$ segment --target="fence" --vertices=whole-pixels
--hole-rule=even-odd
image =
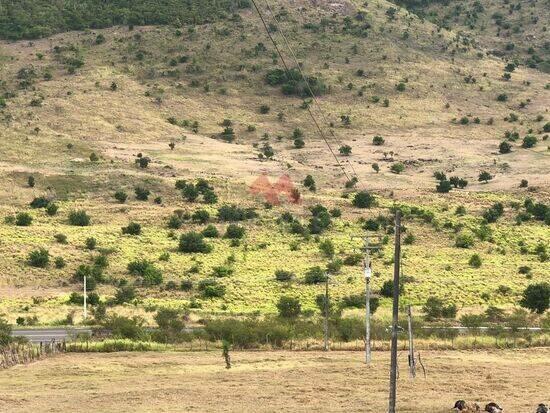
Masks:
[[[0,349],[0,369],[6,369],[19,364],[28,364],[35,361],[67,351],[67,347],[65,342],[51,341],[49,342],[40,342],[39,344],[21,343],[12,343]]]

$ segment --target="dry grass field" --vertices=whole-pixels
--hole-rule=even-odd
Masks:
[[[10,413],[76,411],[84,413],[147,412],[357,412],[382,413],[387,407],[388,364],[389,353],[374,353],[374,365],[369,371],[362,362],[362,354],[358,352],[232,352],[233,369],[226,371],[221,354],[216,352],[182,353],[158,353],[69,354],[4,371],[0,377],[0,411]],[[504,407],[506,413],[532,413],[540,402],[549,402],[550,386],[547,379],[550,362],[550,349],[532,349],[518,351],[480,352],[424,352],[422,357],[427,370],[427,378],[419,377],[414,381],[408,378],[405,353],[400,354],[400,376],[398,384],[398,411],[402,413],[448,413],[458,398],[483,404],[493,400]]]

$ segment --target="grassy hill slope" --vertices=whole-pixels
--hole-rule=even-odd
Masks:
[[[321,241],[333,240],[336,259],[360,252],[363,221],[389,215],[389,208],[398,203],[410,212],[405,220],[407,244],[404,248],[405,302],[421,304],[433,294],[468,311],[487,304],[511,306],[528,284],[547,279],[548,226],[533,218],[516,226],[525,198],[548,204],[550,166],[547,143],[548,74],[523,66],[514,70],[509,81],[502,77],[507,62],[473,45],[465,45],[463,35],[437,27],[385,1],[377,0],[364,5],[360,2],[277,2],[276,12],[305,72],[320,79],[328,90],[318,98],[328,118],[322,127],[335,133],[329,140],[336,153],[343,143],[352,146],[351,156],[337,155],[347,174],[358,174],[357,189],[367,189],[378,196],[377,208],[363,210],[352,207],[353,190],[344,190],[346,177],[312,126],[304,105],[317,109],[307,98],[284,95],[280,86],[269,86],[265,76],[281,66],[253,10],[243,10],[239,17],[199,26],[121,27],[59,34],[45,39],[0,44],[0,87],[3,94],[0,171],[4,185],[0,188],[1,240],[0,311],[12,319],[37,315],[40,323],[58,321],[77,306],[67,304],[68,295],[81,287],[73,278],[80,265],[90,265],[100,255],[109,261],[98,289],[103,300],[109,299],[125,283],[137,283],[137,305],[114,305],[111,311],[140,314],[159,306],[190,306],[200,313],[271,313],[282,294],[300,297],[305,309],[315,309],[315,298],[324,287],[304,283],[305,272],[330,260],[319,251]],[[223,234],[228,224],[216,218],[218,207],[226,203],[255,208],[260,217],[245,221],[246,238],[239,243],[223,238],[209,240],[214,250],[208,254],[185,254],[178,251],[178,235],[191,230],[201,231],[207,224],[186,219],[178,230],[166,227],[174,211],[184,217],[202,208],[210,212],[210,221]],[[286,173],[302,193],[302,203],[265,208],[263,197],[251,194],[248,186],[264,173],[273,182]],[[288,224],[279,222],[282,212],[289,211],[306,225],[316,203],[343,212],[322,235],[291,235]],[[217,206],[186,201],[174,186],[177,179],[191,181],[206,177],[219,197]],[[335,299],[362,293],[361,262],[353,262],[333,278]],[[127,270],[128,263],[145,257],[163,273],[163,284],[148,287]],[[375,290],[391,277],[392,250],[388,244],[375,258]],[[435,171],[469,180],[466,189],[436,194]],[[45,269],[28,266],[28,253],[40,247],[48,249],[52,259]],[[199,288],[201,280],[212,278],[226,289],[224,298],[209,298]],[[41,209],[29,209],[29,203],[39,195],[54,200],[60,211],[51,217]],[[482,214],[496,202],[502,202],[505,214],[495,223],[483,224]],[[69,226],[69,213],[84,209],[91,216],[91,227]],[[456,234],[472,231],[476,243],[469,249],[455,247]],[[32,226],[15,226],[12,216],[27,210],[33,217]],[[142,225],[140,236],[122,235],[121,228],[134,221]],[[152,191],[147,203],[134,199],[136,185]],[[275,281],[276,269],[294,272],[293,282]],[[314,177],[318,191],[312,193],[301,185],[307,174]],[[303,130],[305,148],[294,148],[294,129]],[[499,145],[508,135],[512,153],[499,154]],[[124,205],[116,201],[112,195],[121,189],[130,196]],[[537,143],[531,148],[521,148],[526,135],[536,136]],[[152,160],[146,169],[136,165],[138,153]],[[230,143],[221,134],[230,123],[235,137]],[[482,170],[495,176],[489,183],[477,182]],[[473,254],[481,256],[481,268],[468,264]],[[267,148],[275,152],[271,160],[257,156]],[[84,247],[90,236],[98,242],[94,251]],[[179,290],[182,279],[193,283],[190,291]],[[375,134],[384,137],[384,146],[372,145]],[[54,258],[64,258],[65,267],[55,269]],[[67,243],[56,242],[55,234],[66,234]],[[401,174],[390,171],[397,163],[405,167]],[[35,177],[35,186],[29,189],[28,176]],[[528,188],[520,188],[521,179],[528,180]],[[466,213],[455,213],[458,206],[464,206]],[[518,272],[520,267],[529,267],[527,274]]]

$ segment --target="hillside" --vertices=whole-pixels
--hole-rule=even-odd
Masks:
[[[548,148],[550,79],[542,67],[508,66],[510,57],[486,52],[496,47],[489,35],[468,43],[460,22],[445,29],[385,0],[367,2],[278,1],[275,8],[282,28],[270,27],[279,44],[283,28],[305,72],[316,79],[319,101],[328,119],[321,121],[338,164],[310,121],[307,106],[322,119],[314,102],[294,82],[280,80],[282,65],[252,8],[232,9],[203,24],[113,26],[103,29],[65,32],[33,40],[1,41],[0,50],[0,177],[0,240],[0,311],[9,319],[38,317],[38,323],[62,322],[78,305],[66,303],[70,294],[82,288],[77,279],[86,271],[99,282],[95,289],[106,302],[127,285],[136,284],[136,297],[109,307],[110,312],[147,315],[147,311],[163,306],[190,307],[197,315],[271,313],[282,294],[299,297],[305,310],[316,311],[315,299],[324,286],[304,282],[309,269],[340,259],[346,263],[333,278],[333,296],[338,300],[363,293],[361,262],[352,256],[361,252],[365,221],[389,243],[374,258],[376,291],[392,276],[390,208],[400,205],[405,213],[404,274],[408,277],[402,301],[422,305],[430,295],[458,305],[462,312],[476,311],[492,304],[512,308],[527,285],[548,279],[550,165]],[[285,173],[300,191],[302,203],[267,206],[264,198],[249,189],[264,174],[273,184]],[[222,237],[230,223],[219,218],[218,209],[226,203],[254,209],[258,215],[236,223],[246,231],[241,240]],[[213,247],[210,253],[186,253],[178,250],[178,237],[190,231],[201,231],[211,223],[222,235],[205,240]],[[191,202],[175,187],[177,180],[195,181],[205,178],[217,196],[217,203],[206,203],[204,193]],[[434,171],[468,181],[466,188],[437,193]],[[309,207],[322,203],[333,214],[328,229],[313,228]],[[359,189],[375,194],[378,205],[367,209],[354,208],[352,200]],[[29,252],[45,247],[50,258],[44,269],[29,265]],[[89,227],[69,225],[70,213],[84,210],[91,219]],[[30,208],[32,200],[41,197],[59,208],[51,215],[43,208]],[[148,269],[128,271],[128,264],[140,259],[150,260]],[[504,210],[487,223],[487,210],[500,201]],[[30,226],[17,225],[16,215],[26,211],[33,218]],[[121,233],[131,222],[142,225],[139,236]],[[292,281],[276,281],[276,270],[293,272]],[[472,237],[470,248],[456,248],[456,237]],[[151,191],[147,201],[136,200],[135,187]],[[319,251],[327,239],[334,244],[334,254]],[[302,183],[311,174],[317,191],[309,191]],[[533,5],[542,17],[548,10],[541,0]],[[354,189],[344,185],[354,173],[359,181]],[[477,180],[483,170],[493,176],[487,183]],[[129,197],[123,204],[113,196],[118,190]],[[426,13],[443,12],[444,5],[433,5]],[[59,24],[44,34],[72,29]],[[352,148],[349,157],[338,152],[345,144]],[[301,233],[284,212],[303,224]],[[502,142],[510,144],[510,153],[499,153]],[[471,257],[478,254],[482,265],[472,264]],[[383,137],[383,145],[372,144],[375,136]],[[294,142],[303,132],[303,148]],[[288,63],[293,60],[283,46]],[[382,310],[390,303],[383,297]]]

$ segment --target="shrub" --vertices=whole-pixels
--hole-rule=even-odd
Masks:
[[[28,213],[24,212],[21,212],[16,215],[15,224],[18,226],[29,226],[31,225],[33,220],[32,216]]]
[[[144,188],[140,186],[138,186],[134,188],[135,195],[137,200],[143,201],[147,201],[150,195],[151,194],[149,190]]]
[[[34,176],[30,175],[32,176],[29,176],[27,181],[28,185],[30,188],[34,188],[35,186],[35,180]]]
[[[504,93],[497,95],[497,101],[502,102],[506,102],[508,99],[508,95]]]
[[[447,193],[451,191],[452,187],[452,185],[450,181],[446,180],[441,180],[436,186],[436,191],[439,193]]]
[[[50,257],[49,251],[43,248],[39,248],[41,249],[31,251],[28,256],[28,263],[33,267],[40,268],[44,268],[48,265]]]
[[[279,270],[275,271],[275,276],[276,280],[282,282],[291,281],[295,276],[295,274],[289,271],[282,270]]]
[[[382,136],[376,135],[378,136],[374,136],[373,140],[373,144],[377,146],[380,146],[384,144],[385,142],[384,138]]]
[[[431,321],[440,318],[456,318],[457,308],[455,304],[451,304],[447,306],[445,306],[443,301],[435,297],[431,296],[427,300],[423,307],[423,311],[425,315],[426,320]]]
[[[208,298],[220,298],[224,296],[226,291],[225,286],[219,284],[217,280],[213,279],[204,279],[199,282],[198,286],[198,290],[202,293],[203,297]]]
[[[193,288],[193,281],[189,279],[184,279],[186,280],[182,280],[180,284],[180,290],[187,292],[192,290]]]
[[[269,113],[270,109],[270,107],[269,106],[264,104],[260,106],[260,112],[261,114],[265,114]]]
[[[389,298],[393,297],[393,295],[394,285],[393,280],[388,280],[383,283],[383,284],[380,291],[380,295],[384,297]],[[400,291],[400,295],[404,294],[405,292],[404,284],[400,284],[400,288],[399,286]]]
[[[195,232],[190,232],[181,235],[179,242],[179,251],[186,253],[208,253],[212,250],[212,246],[206,243],[203,235]]]
[[[405,246],[406,245],[411,245],[415,242],[416,238],[413,233],[408,233],[404,238],[403,242]]]
[[[550,284],[546,282],[541,283],[529,285],[524,291],[520,303],[521,306],[528,309],[532,312],[542,314],[550,308]]]
[[[317,284],[322,283],[326,281],[327,276],[325,272],[321,267],[317,266],[311,268],[306,272],[305,276],[305,280],[304,280],[306,284]]]
[[[297,298],[286,296],[281,296],[277,304],[277,308],[279,313],[279,316],[283,318],[297,318],[301,313],[301,306],[300,302]]]
[[[63,257],[58,257],[54,260],[54,264],[57,269],[61,269],[65,267],[66,265],[66,263]]]
[[[405,169],[405,167],[403,163],[399,162],[392,164],[390,168],[391,172],[398,174],[402,173]]]
[[[90,250],[94,250],[95,249],[97,245],[97,241],[95,238],[91,237],[89,238],[87,238],[85,242],[86,249]]]
[[[91,222],[90,218],[84,210],[79,210],[77,211],[71,211],[69,214],[68,221],[69,219],[69,224],[75,226],[80,226],[82,227],[89,226]]]
[[[252,208],[245,209],[238,207],[234,205],[224,205],[219,208],[218,213],[218,217],[220,221],[243,221],[248,219],[252,219],[257,217],[257,213]]]
[[[192,216],[193,221],[198,223],[203,224],[207,223],[210,219],[210,215],[209,212],[203,209],[202,209],[195,211]]]
[[[379,167],[378,163],[374,163],[371,165],[373,170],[377,173],[379,173],[380,169],[380,165]]]
[[[499,152],[502,154],[506,154],[511,152],[512,146],[506,141],[504,141],[500,143],[499,148]]]
[[[294,139],[294,146],[296,149],[300,149],[305,147],[305,141],[301,138],[298,138]]]
[[[89,157],[89,158],[91,162],[95,162],[99,161],[99,159],[98,155],[94,152],[92,152]]]
[[[332,258],[334,256],[335,252],[334,245],[331,240],[326,240],[322,241],[319,245],[319,248],[322,253],[328,258]]]
[[[353,206],[354,206],[358,208],[370,208],[374,206],[375,206],[376,202],[375,197],[366,191],[363,191],[356,193],[352,202]]]
[[[131,301],[135,299],[136,295],[135,293],[135,289],[132,285],[128,284],[122,286],[116,290],[115,295],[114,301],[115,303],[120,305]]]
[[[130,222],[126,227],[122,227],[122,234],[131,235],[140,235],[142,229],[140,223]]]
[[[462,231],[456,236],[455,241],[455,246],[459,248],[469,248],[473,246],[474,244],[474,238],[473,234],[469,231]]]
[[[366,303],[366,294],[354,294],[356,295],[351,295],[343,297],[340,306],[343,308],[364,308]],[[370,308],[371,314],[374,314],[379,307],[380,301],[378,297],[370,297]]]
[[[478,177],[478,181],[488,183],[488,181],[493,179],[493,177],[490,173],[486,171],[482,171],[479,175]]]
[[[57,214],[59,207],[54,203],[49,203],[45,210],[46,210],[46,212],[49,216],[53,216]]]
[[[352,147],[348,145],[344,145],[339,148],[339,150],[340,154],[346,156],[347,156],[351,155],[352,151]]]
[[[162,283],[163,278],[161,270],[157,268],[154,264],[146,260],[137,260],[129,263],[127,268],[130,274],[142,277],[144,285],[158,285]]]
[[[313,179],[312,175],[307,175],[303,182],[303,185],[311,191],[315,191],[316,189],[316,184],[314,178]]]
[[[406,84],[403,82],[399,82],[401,83],[396,84],[396,90],[400,92],[402,92],[406,90]]]
[[[121,190],[119,190],[114,194],[114,198],[120,203],[125,203],[128,197],[127,193]]]
[[[111,335],[116,338],[122,338],[134,340],[139,340],[145,338],[146,334],[144,327],[143,328],[145,321],[141,318],[136,316],[132,318],[125,317],[123,316],[113,315],[108,318],[104,324],[105,328],[111,331]]]
[[[204,237],[207,238],[216,238],[219,236],[219,232],[217,228],[214,225],[210,224],[201,232]]]
[[[233,239],[241,239],[244,237],[245,233],[245,228],[237,225],[235,224],[230,224],[226,229],[225,233],[224,238]]]
[[[480,268],[482,264],[482,262],[481,258],[478,254],[474,254],[470,257],[469,261],[469,265],[474,268]]]
[[[34,209],[45,208],[49,205],[50,201],[46,197],[42,196],[40,197],[35,197],[32,202],[31,200],[30,207]]]
[[[522,144],[522,148],[530,148],[534,147],[537,143],[537,139],[535,136],[531,135],[528,135],[524,137]]]

